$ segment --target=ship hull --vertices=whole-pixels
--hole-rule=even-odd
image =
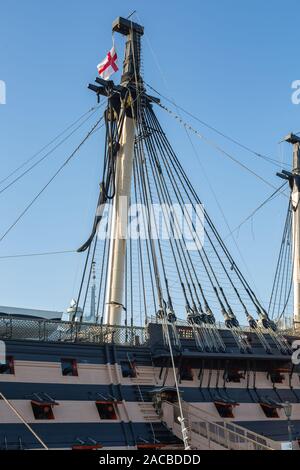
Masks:
[[[258,443],[267,448],[280,448],[289,438],[287,420],[283,407],[273,404],[289,402],[292,406],[293,446],[298,447],[297,437],[300,433],[300,386],[298,372],[291,367],[291,357],[274,350],[271,355],[254,348],[249,354],[241,353],[226,330],[220,330],[226,345],[226,351],[221,353],[197,350],[193,337],[181,338],[181,347],[173,347],[175,370],[171,367],[170,354],[167,345],[163,342],[162,325],[150,324],[144,345],[136,334],[135,343],[127,344],[88,342],[79,336],[76,341],[61,341],[20,339],[21,331],[16,332],[16,338],[4,338],[7,350],[7,356],[13,363],[13,370],[0,374],[0,390],[8,402],[0,400],[0,444],[2,449],[36,449],[42,446],[31,431],[35,432],[50,449],[68,449],[91,446],[107,449],[163,448],[183,449],[181,430],[176,415],[178,397],[175,388],[174,371],[179,381],[180,395],[186,411],[193,448],[206,449],[235,449],[234,445],[219,436],[219,442],[213,442],[207,434],[214,424],[219,431],[229,424],[236,426],[227,432],[242,433],[246,430],[251,437],[239,443],[239,448],[259,448]],[[33,407],[42,408],[45,404],[51,406],[52,418],[36,418]],[[76,365],[76,374],[71,370],[65,376],[63,367],[67,361]],[[31,429],[27,428],[8,403],[21,415]],[[105,414],[108,406],[113,408],[113,415]],[[270,409],[273,413],[272,418],[266,415]],[[200,422],[202,427],[197,430]]]

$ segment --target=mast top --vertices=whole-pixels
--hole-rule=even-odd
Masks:
[[[113,22],[112,31],[120,33],[126,37],[125,56],[123,64],[123,73],[121,79],[121,85],[126,85],[131,82],[135,79],[137,89],[140,85],[142,88],[142,81],[140,75],[141,51],[141,37],[144,33],[144,28],[140,25],[131,21],[131,20],[119,17]]]
[[[300,137],[292,133],[291,133],[287,135],[283,140],[289,143],[293,144],[300,143]]]
[[[112,25],[112,30],[113,32],[117,32],[123,35],[128,36],[130,33],[132,31],[137,34],[141,36],[144,34],[144,27],[136,23],[131,21],[131,20],[120,17],[119,17],[114,20],[114,21]]]

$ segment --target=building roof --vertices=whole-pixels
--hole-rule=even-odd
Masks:
[[[10,315],[24,317],[30,317],[41,318],[50,320],[51,319],[61,319],[62,315],[63,312],[55,311],[44,310],[29,308],[23,308],[3,306],[0,306],[0,314]]]

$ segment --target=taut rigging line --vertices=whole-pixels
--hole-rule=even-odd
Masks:
[[[81,147],[95,131],[102,120],[104,118],[101,116],[93,126],[89,132],[71,154],[63,163],[48,181],[36,195],[20,214],[17,218],[8,228],[3,234],[0,238],[0,242],[4,241],[3,240],[8,234],[22,218],[28,211],[41,195],[58,175],[63,169],[71,160],[74,157]]]
[[[0,180],[0,185],[6,181],[30,162],[55,142],[78,123],[86,116],[88,115],[88,117],[70,133],[63,139],[53,148],[48,152],[37,162],[33,165],[20,176],[16,178],[13,181],[0,191],[0,194],[13,184],[16,181],[42,161],[54,151],[72,135],[87,121],[90,119],[99,108],[103,106],[104,102],[102,104],[91,108],[74,121],[73,123],[68,126],[47,144],[43,146],[40,150],[26,160],[20,165],[8,174],[7,176]]]
[[[222,137],[233,143],[241,148],[254,155],[264,160],[269,163],[281,168],[282,164],[279,163],[274,159],[252,149],[246,145],[220,131],[213,126],[202,120],[193,114],[177,104],[173,101],[163,95],[147,83],[146,84],[149,88],[167,101],[175,106],[175,107],[191,117],[209,129],[213,131]]]
[[[277,188],[271,183],[256,172],[240,161],[213,141],[207,138],[202,134],[187,123],[179,116],[171,110],[165,106],[160,103],[156,103],[159,107],[167,112],[175,118],[178,121],[188,130],[192,132],[199,138],[205,142],[210,146],[215,149],[220,153],[221,153],[240,166],[248,172],[267,185],[276,190]],[[290,198],[284,193],[280,193],[285,197]]]
[[[287,182],[285,182],[279,187],[261,203],[250,213],[246,218],[242,220],[239,225],[232,230],[224,237],[227,238],[240,229],[242,225],[243,225],[249,220],[262,208],[269,202],[274,199],[274,197],[278,195],[282,189],[286,186]]]

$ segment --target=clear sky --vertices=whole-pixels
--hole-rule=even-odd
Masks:
[[[277,144],[289,131],[300,132],[300,105],[293,105],[291,83],[300,78],[298,61],[299,33],[295,20],[298,16],[299,2],[293,0],[265,2],[254,0],[179,0],[116,0],[112,2],[97,0],[72,0],[44,2],[34,0],[1,2],[0,57],[0,79],[5,81],[7,89],[7,105],[0,105],[0,180],[51,140],[54,136],[95,104],[95,97],[85,86],[96,77],[96,66],[111,46],[111,24],[116,16],[126,16],[136,9],[146,32],[143,42],[144,78],[155,88],[209,124],[256,150],[288,165],[291,159],[291,150],[287,144]],[[91,226],[95,208],[102,163],[103,135],[101,130],[92,137],[74,161],[65,169],[20,222],[0,244],[0,256],[46,251],[75,249],[86,239]],[[229,232],[210,187],[214,187],[215,195],[231,228],[235,227],[272,192],[271,188],[195,137],[191,139],[196,149],[195,153],[184,131],[168,116],[157,112],[177,153],[206,207],[223,236]],[[77,291],[84,258],[77,253],[35,258],[0,259],[0,305],[64,310]],[[242,261],[230,238],[228,243],[246,276],[254,283],[262,300],[268,301],[285,217],[287,198],[279,196],[241,228],[236,238],[243,257]],[[95,119],[93,118],[56,152],[23,179],[0,195],[0,237],[77,144]],[[276,187],[282,182],[275,176],[277,168],[233,145],[186,116],[186,120]],[[123,53],[123,40],[119,37],[115,40],[120,57]]]

